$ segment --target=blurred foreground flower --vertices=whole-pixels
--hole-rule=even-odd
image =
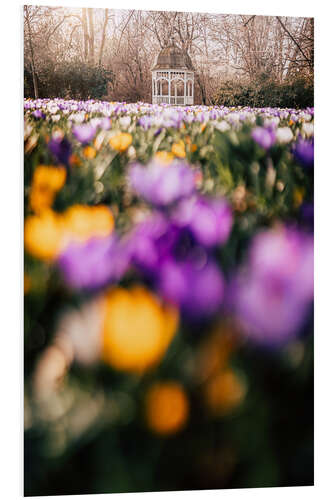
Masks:
[[[58,167],[52,166],[40,165],[36,167],[33,175],[30,196],[30,208],[36,213],[38,213],[45,209],[51,208],[56,194],[64,185],[66,180],[66,171],[65,167]]]
[[[60,251],[63,239],[63,234],[64,228],[61,216],[51,210],[44,210],[41,215],[27,217],[25,222],[24,237],[25,249],[32,255],[43,260],[50,260],[55,258]]]
[[[266,150],[270,149],[274,144],[276,140],[276,133],[272,130],[269,128],[259,127],[255,127],[252,132],[251,135],[254,141],[261,147]]]
[[[243,400],[246,393],[246,388],[244,383],[240,377],[235,372],[230,369],[226,369],[210,379],[205,386],[205,398],[207,406],[212,413],[217,416],[221,416],[228,413],[240,405]]]
[[[304,167],[309,168],[313,167],[314,163],[314,140],[308,140],[299,138],[297,142],[292,149],[295,159],[298,163]]]
[[[171,259],[163,263],[160,273],[158,284],[159,289],[163,297],[169,301],[177,304],[181,307],[182,311],[187,317],[192,319],[214,315],[222,304],[224,296],[224,288],[225,288],[223,276],[219,268],[213,260],[208,260],[202,265],[201,265],[190,259],[178,262]]]
[[[48,142],[48,147],[51,152],[61,165],[62,164],[68,167],[72,149],[70,142],[66,138],[61,136],[57,137],[55,136]]]
[[[106,237],[112,233],[114,226],[114,220],[111,211],[104,205],[95,206],[77,205],[73,205],[62,214],[57,213],[51,210],[44,210],[40,215],[30,216],[26,218],[25,225],[25,232],[24,237],[26,250],[32,255],[40,259],[47,260],[56,258],[71,242],[79,242],[83,243],[94,237]]]
[[[164,382],[156,383],[149,388],[145,400],[145,414],[148,427],[154,432],[161,435],[171,435],[181,430],[185,425],[188,418],[189,410],[189,403],[185,392],[182,386],[176,382]]]
[[[174,156],[172,152],[164,151],[158,151],[155,155],[155,160],[159,161],[159,162],[164,165],[168,165],[173,162]]]
[[[163,305],[156,296],[141,286],[137,286],[129,290],[118,288],[110,290],[106,297],[106,309],[103,333],[103,359],[115,369],[128,372],[141,373],[158,363],[165,353],[178,328],[178,314],[177,309],[169,305]]]
[[[169,205],[185,197],[191,195],[195,188],[195,172],[191,169],[187,163],[175,161],[165,167],[161,162],[156,160],[151,162],[146,166],[139,164],[134,164],[130,170],[130,181],[133,189],[147,201],[157,206],[164,206]]]
[[[225,243],[229,236],[233,221],[231,207],[224,198],[209,199],[202,196],[193,196],[192,198],[182,201],[173,214],[173,217],[179,226],[187,226],[191,231],[200,244],[209,247]]]
[[[281,229],[263,231],[254,237],[250,250],[249,259],[245,271],[240,273],[237,279],[234,292],[235,312],[249,337],[256,341],[266,344],[277,344],[288,340],[297,334],[307,316],[313,297],[313,236],[292,229],[280,228]]]
[[[166,217],[158,213],[136,226],[129,238],[128,243],[131,255],[131,260],[135,268],[141,271],[165,299],[178,305],[183,313],[189,318],[206,317],[216,313],[222,303],[224,296],[224,280],[223,275],[210,250],[201,245],[195,238],[191,232],[191,228],[185,225],[178,226],[176,222],[172,222]]]
[[[185,158],[186,156],[185,145],[183,141],[178,142],[180,143],[174,143],[172,146],[171,152],[176,156],[180,158]]]
[[[75,125],[72,130],[75,137],[80,143],[85,145],[92,141],[92,140],[95,136],[96,132],[96,128],[90,124],[86,123],[88,124]]]
[[[131,134],[122,132],[119,132],[111,137],[109,141],[110,146],[117,151],[121,152],[125,152],[131,144],[133,139]]]
[[[105,237],[111,234],[114,228],[114,219],[112,213],[108,207],[104,205],[89,206],[87,205],[73,205],[64,212],[64,220],[68,234],[67,236],[69,241],[85,242],[89,239],[95,237]]]
[[[67,284],[75,288],[80,289],[94,290],[111,282],[119,280],[125,272],[129,264],[129,256],[124,247],[114,235],[100,238],[92,238],[83,243],[70,243],[61,253],[58,260],[58,264]]]

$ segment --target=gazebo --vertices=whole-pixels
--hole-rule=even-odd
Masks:
[[[191,60],[188,54],[175,45],[173,39],[171,44],[167,47],[161,50],[157,58],[156,63],[152,69],[152,104],[158,104],[165,103],[179,105],[193,105],[194,101],[194,68]]]

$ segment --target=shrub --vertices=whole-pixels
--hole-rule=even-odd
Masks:
[[[230,80],[223,82],[218,93],[214,99],[214,104],[219,105],[231,106],[272,107],[299,108],[312,107],[314,103],[313,86],[313,82],[309,82],[302,77],[290,82],[277,83],[271,80],[263,78],[259,78],[255,81],[251,82],[235,82]]]

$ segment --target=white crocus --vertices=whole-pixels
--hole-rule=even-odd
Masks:
[[[124,129],[127,129],[131,123],[131,117],[129,116],[124,116],[120,118],[119,117],[119,122],[120,126]]]
[[[288,127],[278,127],[276,131],[276,139],[279,144],[286,144],[292,141],[294,137],[293,134],[292,130]]]
[[[305,135],[307,137],[312,137],[314,134],[314,125],[313,123],[309,123],[305,122],[302,126],[302,131]]]

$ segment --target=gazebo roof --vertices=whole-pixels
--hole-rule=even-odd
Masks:
[[[162,49],[159,54],[157,58],[156,63],[152,69],[152,70],[173,69],[178,69],[195,71],[191,60],[188,54],[172,43],[171,45]]]

